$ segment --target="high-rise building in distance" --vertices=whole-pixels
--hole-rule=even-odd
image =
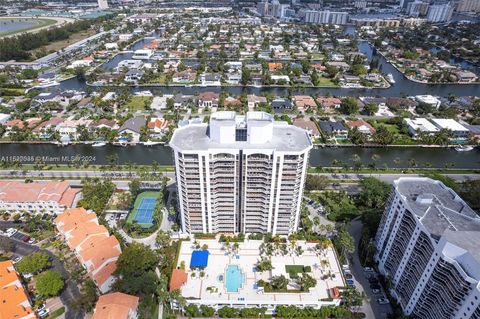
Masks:
[[[98,0],[98,6],[100,10],[104,10],[109,8],[109,6],[107,0]]]
[[[170,142],[174,154],[179,208],[181,215],[182,231],[188,233],[216,233],[220,232],[233,233],[257,233],[288,234],[297,231],[309,153],[313,145],[306,131],[286,123],[274,121],[273,115],[262,112],[249,112],[242,117],[234,112],[223,111],[211,114],[209,124],[189,124],[176,130]]]
[[[401,178],[396,180],[378,229],[375,240],[377,251],[375,258],[378,262],[379,270],[389,279],[392,296],[396,299],[406,315],[419,319],[480,318],[480,231],[480,218],[454,191],[440,182],[427,178]]]

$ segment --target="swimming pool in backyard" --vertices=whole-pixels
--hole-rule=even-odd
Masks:
[[[243,285],[245,280],[245,276],[237,265],[228,265],[226,270],[225,283],[227,291],[227,292],[232,293],[236,293]]]

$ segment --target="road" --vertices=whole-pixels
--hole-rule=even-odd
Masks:
[[[354,278],[355,284],[359,291],[364,291],[367,297],[367,299],[360,311],[365,313],[367,318],[371,318],[382,319],[387,318],[387,314],[392,311],[390,305],[379,305],[375,300],[383,296],[373,294],[371,290],[363,268],[360,262],[357,251],[361,236],[362,226],[363,228],[361,221],[357,218],[348,224],[348,231],[355,241],[356,252],[351,256],[350,263],[350,269]]]
[[[35,245],[31,245],[15,239],[12,239],[14,245],[12,252],[17,255],[25,256],[38,251],[45,252],[51,257],[53,269],[61,274],[65,281],[65,286],[61,293],[60,298],[66,309],[65,318],[68,319],[81,319],[86,316],[82,310],[75,309],[72,307],[72,303],[80,299],[80,292],[75,282],[70,277],[69,273],[65,269],[62,262],[51,252],[47,250],[41,249]],[[8,228],[9,222],[0,222],[1,228]]]
[[[121,171],[82,170],[0,170],[0,177],[7,178],[52,178],[75,179],[87,177],[109,177],[113,179],[125,179],[127,180],[138,176],[135,172]],[[417,177],[421,174],[416,174],[388,173],[384,174],[378,173],[312,173],[318,175],[323,175],[333,180],[351,180],[355,181],[365,177],[374,177],[386,182],[391,183],[395,180],[401,177]],[[460,174],[446,174],[451,178],[459,182],[474,179],[480,179],[480,174]],[[172,181],[175,177],[174,172],[169,171],[161,173]],[[152,177],[160,175],[160,173],[152,173]]]

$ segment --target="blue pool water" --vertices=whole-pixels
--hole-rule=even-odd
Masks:
[[[244,282],[244,275],[241,271],[239,267],[236,265],[228,265],[226,272],[225,281],[227,292],[238,292],[238,291],[242,286]]]

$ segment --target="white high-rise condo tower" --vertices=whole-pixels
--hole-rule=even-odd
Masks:
[[[182,231],[188,233],[257,233],[288,234],[297,231],[309,153],[312,143],[306,131],[283,122],[275,122],[272,115],[262,112],[249,112],[243,117],[227,111],[212,113],[209,124],[190,124],[177,129],[169,143],[174,152],[179,205],[181,215]]]
[[[440,182],[427,178],[400,178],[394,182],[394,186],[375,238],[375,244],[377,249],[376,258],[380,272],[389,279],[391,295],[397,299],[405,314],[414,318],[425,319],[480,318],[480,218],[455,192]]]
[[[100,10],[104,10],[109,8],[109,6],[107,0],[98,0],[98,6]]]

